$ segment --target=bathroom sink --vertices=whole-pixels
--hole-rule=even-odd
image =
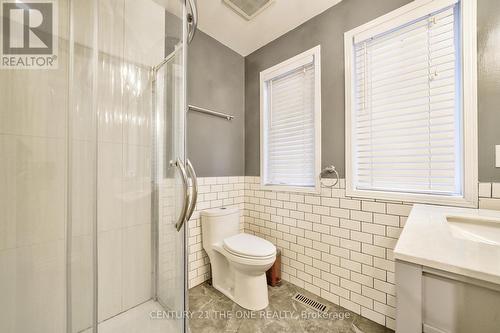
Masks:
[[[446,220],[450,227],[453,237],[465,240],[484,243],[485,244],[500,246],[500,219],[476,216],[458,216],[450,215],[446,216]]]
[[[421,205],[414,205],[394,250],[395,259],[429,268],[452,273],[495,284],[500,286],[500,211],[480,209],[439,206]]]

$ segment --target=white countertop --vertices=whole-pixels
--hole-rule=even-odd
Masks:
[[[486,218],[500,220],[500,211],[439,206],[415,205],[412,210],[402,233],[394,250],[395,259],[417,264],[458,274],[494,283],[500,284],[500,245],[486,244],[482,242],[462,239],[452,233],[452,229],[446,218],[448,216],[461,216]]]

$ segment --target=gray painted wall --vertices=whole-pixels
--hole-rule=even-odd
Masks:
[[[260,172],[259,94],[259,72],[317,45],[321,44],[322,74],[322,166],[334,164],[342,176],[345,176],[344,121],[344,62],[343,33],[410,2],[410,0],[345,0],[251,54],[245,58],[245,158],[245,175],[257,176]],[[500,62],[497,57],[500,52],[500,0],[479,0],[478,4],[479,94],[479,175],[481,181],[500,180],[500,168],[494,167],[494,144],[500,144],[500,113],[497,109],[500,104]]]
[[[500,1],[496,0],[478,0],[478,107],[479,117],[478,121],[479,133],[479,180],[485,182],[500,181],[500,168],[495,168],[495,144],[500,144],[500,31]]]
[[[245,82],[244,65],[244,58],[219,42],[199,30],[188,49],[188,103],[221,112],[232,114],[236,117],[231,121],[195,112],[188,112],[187,121],[187,154],[200,177],[217,176],[244,176],[244,162],[245,158],[244,135],[245,131],[244,122],[244,86]]]

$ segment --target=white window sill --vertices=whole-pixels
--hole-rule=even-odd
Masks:
[[[319,184],[313,187],[299,186],[277,185],[273,185],[260,183],[260,189],[263,190],[281,192],[290,192],[301,193],[318,194],[321,192],[321,188]]]
[[[365,190],[359,190],[350,188],[346,188],[345,196],[350,197],[396,201],[411,203],[443,205],[473,208],[478,208],[478,200],[477,195],[471,194],[468,196],[450,196],[430,194],[419,194],[415,193],[393,192],[375,191]]]

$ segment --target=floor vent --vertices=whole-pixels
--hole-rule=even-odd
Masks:
[[[323,304],[312,299],[300,293],[296,293],[293,299],[298,302],[310,308],[320,312],[322,313],[327,311],[328,308],[327,305]]]

